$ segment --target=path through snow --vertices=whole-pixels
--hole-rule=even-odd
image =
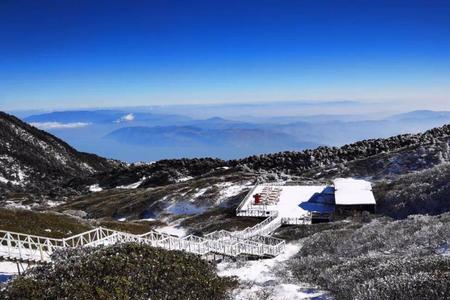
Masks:
[[[298,252],[301,247],[301,244],[287,244],[284,253],[274,258],[270,259],[257,260],[244,262],[225,262],[219,263],[217,267],[219,276],[237,276],[243,285],[233,292],[233,299],[239,300],[258,299],[311,299],[319,297],[324,293],[312,289],[308,286],[297,285],[293,280],[289,280],[289,271],[285,269],[284,263]],[[280,278],[280,269],[286,275],[285,278]]]
[[[7,261],[1,261],[0,264],[0,283],[5,282],[9,280],[14,276],[18,275],[18,267],[16,263]],[[25,271],[29,266],[25,263],[19,265],[20,269],[21,267],[21,272]]]

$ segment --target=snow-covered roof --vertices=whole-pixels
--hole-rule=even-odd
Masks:
[[[365,180],[361,180],[350,178],[341,178],[334,180],[335,194],[335,199],[336,205],[375,205],[376,201],[372,191],[371,183]]]

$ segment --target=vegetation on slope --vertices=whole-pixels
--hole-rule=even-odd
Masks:
[[[220,278],[216,275],[214,267],[197,256],[177,251],[169,251],[140,244],[130,243],[106,247],[73,249],[59,252],[54,255],[54,264],[36,267],[9,283],[0,296],[5,299],[140,299],[225,299],[230,289],[237,284],[233,278]]]
[[[109,220],[85,220],[77,217],[73,217],[65,214],[45,211],[46,212],[40,212],[22,209],[18,209],[0,208],[0,230],[9,231],[55,238],[63,238],[87,231],[99,226],[111,229],[137,234],[145,233],[152,230],[156,226],[162,225],[162,223],[156,221],[154,222],[143,221],[135,222],[121,222]]]
[[[300,281],[314,283],[331,292],[339,299],[409,299],[450,299],[449,281],[450,277],[450,258],[447,253],[450,245],[450,214],[446,213],[436,217],[415,215],[401,221],[391,221],[386,218],[380,218],[359,226],[345,226],[339,229],[325,230],[314,234],[304,239],[302,248],[296,257],[290,261],[289,265],[294,276]]]
[[[377,212],[397,218],[404,218],[412,214],[430,214],[435,215],[450,211],[450,164],[443,164],[430,169],[401,176],[397,179],[391,182],[385,182],[378,184],[374,187],[374,193],[378,201]]]
[[[92,229],[92,226],[82,221],[81,219],[57,213],[49,212],[38,212],[22,209],[12,209],[0,208],[0,230],[10,231],[22,233],[57,238],[62,238],[77,234]]]

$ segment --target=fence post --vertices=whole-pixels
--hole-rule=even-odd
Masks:
[[[22,258],[22,254],[21,245],[20,238],[18,235],[18,241],[17,241],[19,248],[18,246],[19,254],[19,258]]]
[[[42,248],[42,244],[40,242],[39,244],[39,250],[41,261],[44,261],[43,252]]]
[[[7,240],[8,254],[9,258],[11,255],[11,234],[9,233],[7,233]]]

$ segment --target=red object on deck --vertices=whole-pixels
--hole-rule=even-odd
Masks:
[[[260,204],[261,202],[261,196],[260,194],[256,194],[253,196],[255,200],[254,203],[256,204]]]

